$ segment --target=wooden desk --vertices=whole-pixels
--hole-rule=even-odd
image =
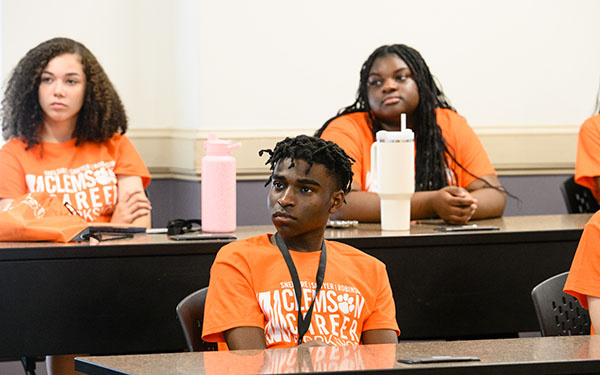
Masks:
[[[242,374],[320,373],[325,372],[339,374],[373,373],[398,374],[568,374],[590,374],[600,372],[600,336],[572,336],[566,337],[526,338],[516,339],[439,342],[420,342],[393,344],[340,347],[327,347],[280,349],[256,351],[208,352],[137,355],[105,357],[84,357],[76,359],[75,369],[89,375],[134,374],[138,375],[175,374],[181,375]],[[433,356],[432,355],[472,356],[480,358],[481,362],[465,362],[410,365],[397,362],[397,358]]]
[[[0,358],[72,353],[113,354],[181,351],[186,347],[174,309],[177,303],[188,294],[208,284],[210,267],[217,251],[225,242],[177,242],[168,240],[165,235],[139,235],[133,239],[107,242],[94,247],[86,244],[2,243],[0,250],[0,333]],[[523,331],[536,331],[538,327],[530,297],[531,287],[550,276],[568,270],[583,227],[591,215],[516,216],[478,222],[500,226],[501,231],[444,234],[435,231],[431,223],[414,225],[410,232],[381,232],[378,225],[361,225],[357,228],[327,231],[327,238],[348,243],[373,255],[386,263],[396,302],[398,322],[402,331],[401,339],[510,336]],[[273,231],[271,226],[237,228],[237,237],[242,238]]]

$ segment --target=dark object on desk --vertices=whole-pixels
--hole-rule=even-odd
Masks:
[[[593,213],[599,210],[600,206],[590,189],[587,188],[576,183],[573,176],[571,176],[561,184],[560,189],[567,208],[568,213]]]
[[[534,287],[531,293],[542,336],[590,335],[590,319],[588,310],[584,309],[576,298],[563,292],[564,286],[569,272],[564,272],[546,280]]]
[[[180,241],[195,240],[235,240],[238,238],[232,234],[216,233],[192,232],[188,233],[173,235],[169,235],[168,238],[172,240]]]
[[[90,225],[75,236],[71,241],[82,241],[87,242],[90,238],[94,238],[100,242],[103,241],[131,238],[136,233],[146,233],[146,227],[137,227],[129,225],[122,225],[106,223],[107,224],[99,223],[90,224]]]
[[[202,338],[202,333],[204,310],[206,295],[209,287],[205,287],[186,296],[177,306],[176,310],[189,350],[193,352],[196,351],[212,351],[217,350],[217,345],[214,343],[205,342]]]
[[[102,223],[94,223],[89,225],[87,229],[91,232],[119,233],[145,233],[147,228],[134,226],[123,224],[111,224],[107,223],[106,225],[102,225]]]
[[[476,357],[468,356],[433,356],[429,357],[412,357],[402,358],[398,359],[399,362],[409,364],[424,364],[433,363],[456,362],[465,362],[480,361],[480,358]]]
[[[182,234],[190,232],[199,231],[201,230],[201,219],[192,219],[188,220],[180,219],[175,219],[169,221],[167,225],[167,235],[175,235]],[[194,226],[195,223],[198,226]]]
[[[444,232],[449,232],[470,231],[476,231],[495,230],[499,230],[500,228],[496,226],[486,225],[470,224],[465,225],[451,226],[438,226],[434,229],[437,231]]]

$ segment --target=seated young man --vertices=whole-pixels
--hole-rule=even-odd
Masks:
[[[267,163],[273,172],[267,184],[269,188],[268,205],[277,232],[234,242],[223,247],[218,253],[212,267],[203,325],[203,339],[212,342],[226,342],[229,349],[259,349],[297,346],[396,343],[399,332],[392,292],[384,263],[346,244],[323,240],[328,217],[341,207],[352,182],[352,159],[335,143],[303,135],[278,142],[274,150],[261,150],[271,154]]]

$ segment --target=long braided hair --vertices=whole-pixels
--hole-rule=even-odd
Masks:
[[[274,170],[275,166],[278,162],[289,158],[291,161],[290,168],[294,167],[294,160],[299,159],[304,160],[309,166],[306,172],[307,174],[314,163],[321,164],[326,168],[328,174],[334,178],[337,184],[336,188],[343,191],[346,194],[350,191],[353,177],[352,166],[354,159],[347,155],[343,149],[333,142],[305,135],[300,135],[293,138],[288,137],[283,140],[278,142],[273,150],[269,149],[264,149],[259,151],[259,156],[268,153],[271,157],[264,163],[270,166],[270,170]],[[271,175],[265,185],[269,185],[273,179]]]
[[[435,81],[426,63],[418,51],[408,46],[401,44],[381,46],[374,51],[363,64],[360,73],[360,82],[355,101],[352,105],[341,109],[336,116],[328,120],[314,135],[320,137],[330,122],[342,115],[358,112],[366,112],[369,116],[373,137],[382,127],[379,120],[375,117],[369,105],[368,98],[368,78],[375,59],[392,55],[396,55],[406,63],[419,90],[419,103],[413,115],[418,125],[413,129],[415,133],[416,147],[415,171],[416,191],[426,191],[437,190],[448,185],[448,177],[446,171],[450,170],[448,163],[448,157],[469,174],[472,174],[459,164],[454,157],[454,150],[449,149],[442,135],[441,129],[437,123],[435,109],[444,108],[455,110],[450,104],[448,99]]]

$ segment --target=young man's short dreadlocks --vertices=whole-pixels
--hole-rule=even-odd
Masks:
[[[351,187],[353,174],[352,169],[352,164],[355,160],[346,154],[345,151],[333,142],[310,136],[300,135],[293,138],[288,137],[283,140],[278,142],[273,150],[269,149],[259,150],[259,157],[265,152],[271,155],[265,164],[270,164],[270,170],[274,170],[276,163],[289,158],[291,161],[290,168],[294,167],[294,159],[300,159],[306,161],[309,166],[306,172],[307,174],[314,163],[321,164],[325,166],[327,173],[333,177],[337,183],[337,188],[344,191],[344,193],[348,193]],[[271,183],[271,176],[265,186]]]

